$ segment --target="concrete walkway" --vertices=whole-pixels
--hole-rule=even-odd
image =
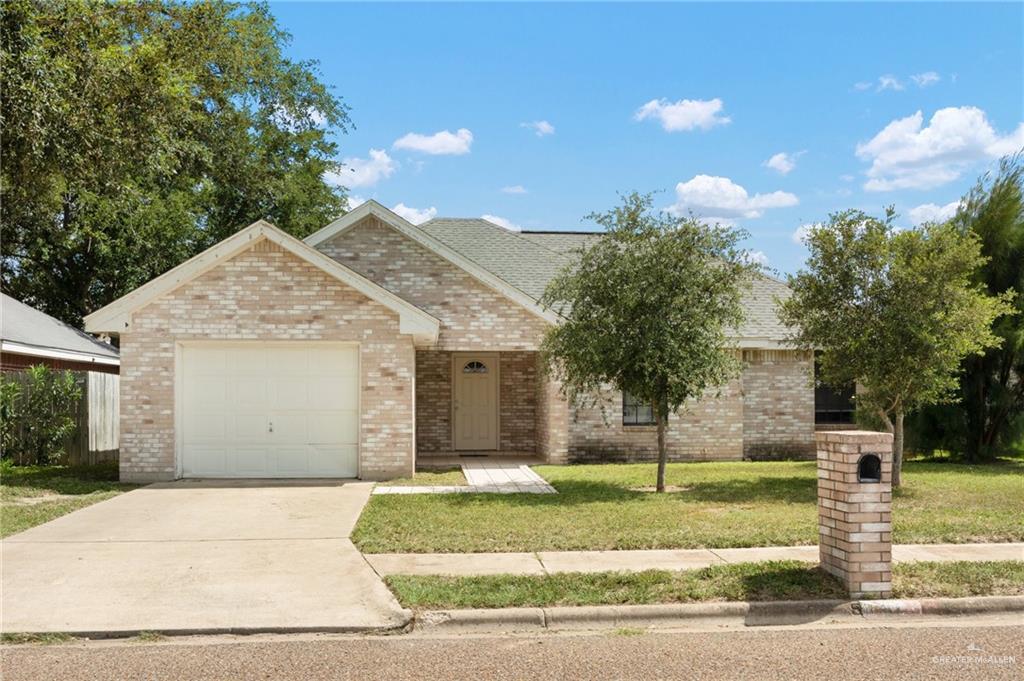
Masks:
[[[523,464],[481,460],[461,463],[461,467],[468,484],[464,486],[378,486],[373,490],[373,494],[430,494],[453,493],[519,493],[556,494],[557,490],[528,466]]]
[[[70,632],[84,635],[126,633],[148,630],[168,632],[224,632],[367,631],[404,626],[409,617],[348,538],[369,495],[373,483],[330,481],[183,481],[140,488],[2,540],[3,632]]]
[[[580,551],[517,553],[424,554],[365,554],[366,558],[378,573],[423,575],[436,574],[463,575],[517,574],[544,574],[568,572],[641,571],[653,569],[670,570],[696,569],[718,564],[783,560],[819,561],[817,545],[808,546],[725,549],[607,551]],[[975,561],[1024,560],[1024,543],[985,544],[894,545],[893,562],[930,561]]]

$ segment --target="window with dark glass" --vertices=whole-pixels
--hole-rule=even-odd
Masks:
[[[819,368],[816,361],[815,366],[815,424],[852,424],[854,420],[854,400],[855,390],[853,385],[842,388],[835,388],[821,382],[819,376]]]
[[[655,422],[652,405],[641,401],[636,398],[628,392],[623,392],[623,408],[622,421],[623,425],[653,425]]]

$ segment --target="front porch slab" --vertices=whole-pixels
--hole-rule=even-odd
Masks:
[[[557,490],[525,464],[475,460],[461,464],[463,473],[468,483],[466,486],[376,486],[372,494],[432,494],[469,493],[515,493],[556,494]]]

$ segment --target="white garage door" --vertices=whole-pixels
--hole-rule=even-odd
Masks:
[[[358,347],[351,345],[287,343],[185,345],[182,352],[181,424],[183,476],[188,477],[252,477],[256,478],[331,477],[356,477],[358,450]]]

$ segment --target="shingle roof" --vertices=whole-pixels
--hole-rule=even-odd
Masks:
[[[601,236],[594,232],[513,232],[482,219],[450,218],[436,218],[419,225],[420,229],[534,299],[539,299],[549,281],[563,268],[572,263],[573,252]],[[744,339],[780,342],[787,338],[787,328],[779,321],[775,308],[775,297],[786,298],[791,292],[784,282],[760,274],[743,296],[746,318],[737,335]]]
[[[92,337],[86,333],[23,303],[3,293],[0,314],[0,339],[41,349],[59,350],[85,354],[96,357],[116,359],[120,356],[117,349]]]
[[[431,236],[488,270],[535,300],[540,298],[548,282],[562,269],[572,263],[570,257],[482,219],[436,218],[418,226]]]

